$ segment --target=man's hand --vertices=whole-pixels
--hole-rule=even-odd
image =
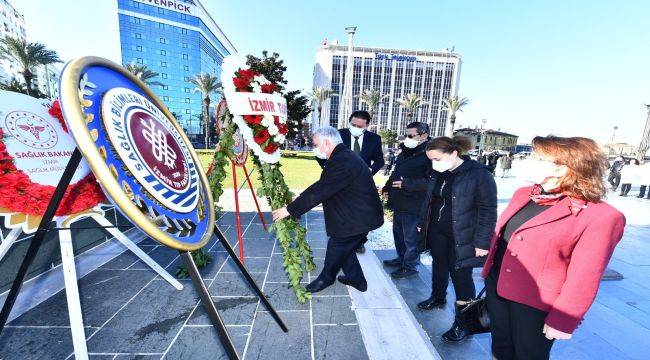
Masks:
[[[285,207],[272,211],[273,221],[275,222],[279,221],[290,216],[290,215],[286,207]]]
[[[403,176],[402,178],[401,176],[399,181],[395,181],[392,183],[392,187],[398,188],[402,188],[402,186]]]
[[[480,257],[485,256],[487,255],[489,251],[488,250],[484,250],[479,248],[475,248],[475,251],[476,257]]]
[[[556,339],[559,340],[567,340],[571,338],[572,334],[562,332],[551,327],[544,323],[543,332],[546,336],[547,339],[552,340]]]

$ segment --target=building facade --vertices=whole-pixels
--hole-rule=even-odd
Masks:
[[[485,151],[506,151],[515,153],[518,140],[518,136],[500,131],[485,129],[481,129],[477,128],[473,129],[469,128],[462,128],[454,131],[454,135],[462,135],[468,137],[472,142],[473,147],[476,151],[481,148]]]
[[[362,47],[354,47],[353,52],[354,68],[352,74],[352,109],[368,110],[367,105],[359,100],[359,95],[366,90],[377,90],[386,97],[374,111],[373,130],[377,131],[387,128],[403,133],[407,124],[412,121],[422,121],[428,123],[434,136],[443,135],[446,127],[448,118],[447,113],[443,108],[443,99],[452,96],[457,96],[461,61],[460,55],[448,51],[434,52],[402,50]],[[322,117],[316,110],[312,114],[312,129],[325,125],[340,127],[348,119],[341,119],[341,104],[346,73],[347,53],[347,46],[325,43],[317,50],[313,86],[328,88],[335,94],[322,105]],[[397,100],[403,98],[411,92],[423,97],[424,104],[409,118],[404,108],[399,105]]]
[[[15,38],[26,39],[25,22],[24,15],[20,13],[6,0],[0,0],[0,37],[10,36]],[[0,81],[10,81],[13,77],[22,81],[22,76],[18,72],[20,68],[8,60],[0,60]]]
[[[627,156],[637,156],[637,146],[631,144],[625,143],[609,143],[602,146],[605,153],[609,156],[616,156],[620,155]]]
[[[196,86],[188,81],[199,73],[209,73],[219,77],[221,69],[222,60],[228,55],[236,53],[236,49],[198,0],[117,0],[122,61],[125,65],[129,63],[143,65],[160,75],[154,80],[163,84],[151,86],[154,92],[177,117],[178,121],[191,138],[203,133],[200,117],[202,113],[202,94],[194,92]],[[212,101],[217,104],[218,98]]]

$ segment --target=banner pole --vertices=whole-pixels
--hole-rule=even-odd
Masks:
[[[250,174],[249,174],[245,165],[243,165],[244,172],[246,176],[246,180],[248,184],[252,194],[253,199],[257,209],[258,215],[262,223],[264,230],[267,231],[267,226],[262,212],[258,201],[251,181],[250,178]]]
[[[179,251],[181,257],[185,267],[188,271],[195,288],[199,295],[204,308],[208,314],[214,328],[217,332],[220,341],[227,355],[230,360],[239,360],[239,357],[222,319],[218,312],[214,303],[204,282],[201,277],[197,267],[189,251]]]
[[[2,309],[0,313],[0,335],[6,324],[7,320],[17,298],[24,279],[28,270],[40,248],[58,208],[77,168],[82,158],[82,155],[77,147],[72,154],[42,218],[37,230],[34,236],[30,242],[30,245],[13,282]]]
[[[242,262],[236,257],[235,253],[220,228],[215,223],[214,232],[220,242],[225,249],[249,284],[276,322],[284,332],[288,332],[288,329],[276,311],[270,303],[265,295],[256,283]]]
[[[237,168],[234,162],[231,160],[231,165],[233,177],[233,186],[235,202],[235,211],[237,232],[237,236],[239,251],[239,259],[243,262],[245,261],[243,239],[243,230],[241,224],[240,211],[238,191],[236,170]]]

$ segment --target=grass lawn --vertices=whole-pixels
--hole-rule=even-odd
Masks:
[[[280,161],[281,165],[281,169],[289,188],[299,190],[307,188],[308,186],[317,181],[321,173],[320,167],[313,157],[309,158],[303,152],[300,157],[282,157]],[[246,166],[249,172],[255,169],[255,172],[251,175],[251,179],[255,188],[259,187],[258,175],[254,165],[249,156],[249,160]],[[203,169],[207,170],[212,160],[212,153],[198,153]],[[227,174],[224,184],[224,189],[232,189],[233,185],[231,168],[229,165],[226,170]],[[237,181],[240,186],[245,179],[243,168],[237,168]],[[378,174],[375,177],[375,182],[382,185],[387,178]]]

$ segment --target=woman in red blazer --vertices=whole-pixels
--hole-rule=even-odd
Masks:
[[[603,181],[607,159],[593,140],[584,138],[565,138],[550,136],[533,138],[533,155],[517,172],[535,185],[516,190],[508,206],[498,220],[486,263],[483,270],[487,291],[487,302],[491,323],[493,357],[497,359],[548,359],[554,339],[569,339],[595,298],[603,272],[623,234],[625,219],[623,214],[602,200],[607,191]]]

